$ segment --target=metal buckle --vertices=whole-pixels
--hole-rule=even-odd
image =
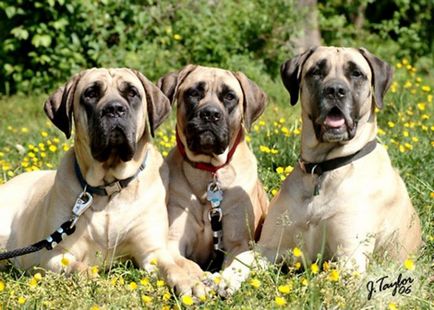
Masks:
[[[210,209],[208,213],[208,218],[210,222],[212,218],[212,217],[217,214],[218,216],[218,221],[220,222],[222,219],[222,209],[218,207],[219,208],[214,208]]]
[[[119,193],[122,189],[122,188],[119,182],[117,181],[105,187],[105,189],[107,193],[108,196],[110,196],[114,194]]]

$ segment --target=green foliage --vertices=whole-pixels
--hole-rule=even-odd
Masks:
[[[431,21],[434,17],[434,2],[430,0],[411,1],[407,0],[358,0],[354,1],[342,0],[325,1],[319,0],[321,34],[326,45],[365,46],[382,56],[393,55],[397,59],[405,57],[415,60],[424,56],[430,57],[431,65],[434,60],[434,25]],[[361,12],[363,21],[358,27],[356,20]]]
[[[28,93],[35,90],[48,91],[81,69],[96,66],[118,67],[125,66],[138,69],[152,79],[156,79],[168,71],[180,68],[188,63],[195,63],[227,67],[236,70],[249,71],[249,67],[262,73],[270,73],[274,76],[280,63],[292,53],[292,46],[288,43],[291,36],[297,32],[296,24],[300,14],[293,10],[293,0],[268,1],[264,0],[216,1],[201,0],[197,1],[185,0],[175,2],[167,0],[157,1],[108,0],[98,1],[76,1],[52,0],[48,1],[2,0],[0,4],[0,26],[2,30],[0,37],[3,44],[0,50],[0,93]]]

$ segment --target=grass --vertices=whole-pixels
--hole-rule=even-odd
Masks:
[[[432,171],[434,164],[433,83],[429,76],[421,76],[405,59],[395,65],[396,73],[395,80],[385,100],[385,108],[379,112],[379,139],[388,149],[392,161],[400,172],[408,188],[412,200],[421,218],[425,245],[417,257],[410,257],[403,265],[376,260],[370,266],[367,274],[363,275],[344,271],[334,264],[303,266],[289,263],[289,271],[284,274],[278,266],[253,272],[250,278],[234,296],[224,299],[212,296],[200,303],[188,297],[177,298],[158,276],[135,268],[129,263],[114,265],[109,271],[92,268],[92,277],[76,274],[68,277],[50,273],[30,276],[11,267],[5,272],[0,273],[0,309],[18,308],[79,308],[83,309],[136,308],[140,307],[162,309],[197,307],[205,309],[222,308],[253,309],[286,307],[292,309],[296,308],[399,309],[425,309],[434,308],[434,209],[434,179]],[[65,150],[71,147],[72,141],[66,141],[62,133],[49,123],[41,108],[46,97],[20,97],[0,98],[0,184],[22,172],[41,169],[54,169]],[[299,141],[300,129],[299,106],[290,107],[288,94],[282,97],[271,93],[272,101],[259,121],[255,123],[249,135],[251,145],[258,159],[260,176],[270,196],[274,195],[280,184],[296,163],[299,153]],[[388,283],[395,281],[401,272],[403,278],[411,277],[415,281],[411,284],[410,291],[393,294],[393,288],[373,294],[373,298],[368,301],[367,283],[385,276]],[[157,131],[155,142],[164,156],[175,145],[173,117]],[[275,89],[282,87],[279,81],[274,84]],[[296,250],[291,255],[304,255]]]

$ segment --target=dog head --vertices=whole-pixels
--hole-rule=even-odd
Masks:
[[[333,47],[318,47],[309,50],[284,63],[281,68],[281,76],[284,84],[290,94],[292,106],[296,104],[300,95],[303,112],[311,121],[317,140],[321,142],[344,142],[352,139],[356,134],[359,121],[362,117],[374,112],[374,101],[378,108],[382,108],[384,95],[389,87],[393,73],[392,68],[386,63],[362,48],[361,49]]]
[[[229,151],[243,125],[248,129],[251,125],[263,112],[266,102],[266,95],[257,85],[240,72],[233,72],[216,68],[189,65],[178,72],[171,73],[161,78],[157,84],[172,102],[177,101],[177,129],[181,140],[186,148],[187,156],[193,161],[210,162],[216,166],[225,162]]]
[[[51,121],[70,138],[73,118],[76,132],[75,139],[75,148],[85,148],[92,158],[99,162],[127,162],[134,156],[138,142],[143,139],[147,139],[167,116],[170,110],[170,105],[168,100],[161,91],[139,72],[125,68],[113,69],[94,68],[82,72],[78,74],[52,94],[45,103],[44,109]]]

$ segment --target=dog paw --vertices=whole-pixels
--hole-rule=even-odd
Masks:
[[[207,295],[207,289],[205,285],[201,281],[198,277],[194,277],[183,271],[179,270],[178,272],[172,273],[167,277],[167,281],[169,285],[173,288],[176,294],[180,296],[187,295],[195,297],[202,299]]]

